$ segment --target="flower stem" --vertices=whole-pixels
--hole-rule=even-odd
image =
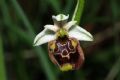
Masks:
[[[77,0],[77,4],[73,15],[72,20],[76,20],[78,24],[80,23],[82,12],[83,12],[84,4],[85,1],[83,0]]]

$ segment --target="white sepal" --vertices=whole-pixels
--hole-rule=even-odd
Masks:
[[[56,16],[53,15],[52,18],[58,20],[56,21],[61,21],[66,20],[70,17],[69,16],[68,14],[67,16],[63,14],[60,14]]]
[[[67,23],[64,27],[66,30],[69,30],[72,26],[76,24],[77,21],[71,21]]]
[[[45,25],[44,28],[46,28],[52,31],[56,32],[59,28],[55,25]]]
[[[55,34],[53,33],[49,30],[45,28],[45,29],[36,36],[34,40],[34,46],[38,46],[48,42],[56,39]]]
[[[68,33],[69,35],[69,37],[73,37],[81,41],[93,41],[93,36],[87,31],[79,26],[75,25],[76,26],[72,27]]]

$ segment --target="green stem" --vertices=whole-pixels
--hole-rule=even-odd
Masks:
[[[3,48],[2,35],[0,33],[0,80],[7,80],[5,67],[5,61],[4,57]]]
[[[78,21],[77,22],[79,25],[81,18],[84,6],[85,1],[83,0],[77,0],[77,4],[73,15],[72,20]]]

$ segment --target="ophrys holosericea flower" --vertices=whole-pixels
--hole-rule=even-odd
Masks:
[[[76,21],[72,21],[68,22],[69,15],[60,14],[56,16],[52,16],[53,22],[54,20],[54,25],[46,25],[44,26],[44,30],[42,31],[35,37],[34,42],[34,46],[38,46],[48,42],[48,50],[50,58],[54,64],[58,65],[60,69],[60,70],[65,71],[79,69],[82,64],[84,61],[84,55],[81,47],[80,46],[79,40],[84,41],[93,41],[93,36],[87,31],[76,24]]]

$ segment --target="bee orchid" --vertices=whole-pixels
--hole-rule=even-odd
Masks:
[[[48,42],[48,48],[49,56],[52,62],[57,65],[59,66],[60,70],[65,71],[79,69],[83,63],[84,61],[84,54],[82,48],[80,46],[79,40],[82,41],[93,41],[93,36],[87,31],[76,24],[77,21],[72,21],[68,22],[69,15],[60,14],[56,16],[52,16],[52,20],[53,18],[54,25],[46,25],[44,26],[44,30],[42,31],[35,37],[34,42],[34,46],[38,46]]]

